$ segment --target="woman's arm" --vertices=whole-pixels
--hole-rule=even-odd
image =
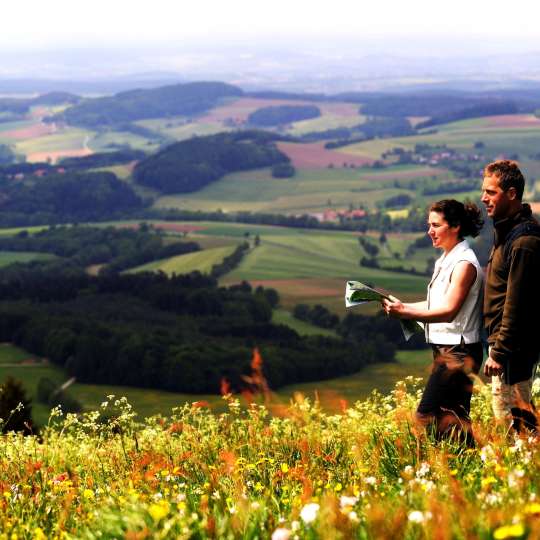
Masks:
[[[444,305],[437,308],[427,309],[427,302],[411,303],[403,303],[396,299],[393,301],[383,300],[383,307],[386,313],[394,317],[405,319],[411,319],[423,322],[430,323],[451,322],[455,317],[461,308],[476,278],[476,268],[470,263],[466,261],[460,261],[455,267],[452,273],[450,284],[445,297]]]

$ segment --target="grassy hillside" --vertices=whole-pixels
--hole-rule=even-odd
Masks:
[[[409,376],[424,377],[430,363],[430,351],[400,351],[397,355],[397,362],[393,364],[380,364],[368,366],[357,374],[323,381],[286,386],[275,393],[274,398],[278,403],[288,403],[298,391],[313,399],[317,394],[323,407],[330,411],[336,408],[340,399],[345,399],[350,403],[367,398],[375,388],[384,393],[390,391],[397,381]],[[126,396],[142,418],[157,414],[170,415],[172,408],[197,401],[207,401],[214,412],[221,412],[227,408],[219,395],[186,394],[147,389],[107,385],[75,384],[69,387],[69,394],[78,400],[86,410],[96,409],[107,395]],[[0,344],[0,384],[9,376],[21,380],[28,395],[32,400],[33,417],[38,425],[45,425],[49,416],[49,407],[36,401],[36,391],[39,380],[45,376],[59,385],[68,379],[63,370],[53,365],[49,364],[19,348],[8,344]],[[292,324],[304,334],[313,335],[325,331],[303,322],[294,320]],[[289,324],[290,313],[277,311],[274,321]]]
[[[234,251],[235,246],[226,246],[207,249],[199,252],[191,253],[149,263],[129,270],[129,272],[154,271],[161,271],[168,275],[176,274],[189,273],[192,271],[197,270],[203,273],[210,273],[212,266],[219,263]]]
[[[220,208],[224,211],[247,211],[277,213],[307,213],[320,212],[330,209],[347,209],[351,205],[374,209],[377,203],[399,194],[415,195],[414,191],[394,188],[394,182],[401,180],[411,181],[434,177],[442,182],[451,176],[449,172],[421,166],[396,166],[391,169],[380,171],[369,169],[357,169],[343,168],[312,170],[299,170],[293,178],[283,179],[272,178],[269,168],[227,175],[220,180],[192,194],[160,196],[153,205],[159,208],[184,208],[207,211]]]
[[[0,267],[15,263],[25,263],[30,261],[45,260],[49,260],[55,258],[55,256],[49,254],[29,252],[12,252],[0,251]]]

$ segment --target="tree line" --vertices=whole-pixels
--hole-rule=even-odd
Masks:
[[[0,340],[13,342],[34,354],[46,357],[83,383],[126,385],[198,393],[217,393],[224,376],[237,391],[243,384],[243,376],[250,373],[250,361],[253,347],[258,346],[264,359],[264,372],[272,389],[293,382],[316,380],[356,372],[369,363],[394,360],[395,347],[379,324],[372,327],[366,322],[363,334],[340,338],[301,337],[291,328],[271,323],[272,309],[278,300],[277,293],[258,286],[255,290],[247,283],[226,288],[217,286],[215,279],[198,273],[168,277],[159,273],[89,276],[73,267],[46,270],[38,265],[15,265],[0,272],[0,294],[3,299],[0,309]]]
[[[5,251],[51,253],[83,268],[96,264],[106,264],[102,271],[120,271],[150,262],[200,250],[198,243],[176,240],[170,241],[164,237],[163,233],[145,224],[141,224],[137,227],[127,228],[78,226],[54,226],[32,234],[22,231],[14,236],[0,237],[0,250]],[[58,265],[56,261],[42,264]]]

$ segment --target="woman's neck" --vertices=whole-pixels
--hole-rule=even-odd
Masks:
[[[443,253],[445,256],[453,250],[456,245],[457,245],[464,240],[463,239],[457,238],[451,245],[442,247],[443,251]]]

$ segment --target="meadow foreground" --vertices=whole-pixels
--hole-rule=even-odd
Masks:
[[[438,538],[538,538],[540,534],[540,503],[537,492],[540,481],[540,452],[534,437],[507,435],[494,427],[487,388],[481,386],[473,398],[473,425],[477,439],[476,449],[464,449],[453,443],[436,443],[413,427],[412,417],[419,395],[418,380],[409,378],[386,397],[377,393],[334,416],[299,395],[289,407],[255,404],[245,409],[235,397],[225,396],[229,411],[215,416],[202,401],[176,409],[170,417],[152,417],[138,424],[126,399],[109,396],[98,411],[76,416],[53,411],[49,427],[38,436],[5,435],[0,449],[1,515],[2,538],[125,538],[132,539],[155,538],[322,538]]]

